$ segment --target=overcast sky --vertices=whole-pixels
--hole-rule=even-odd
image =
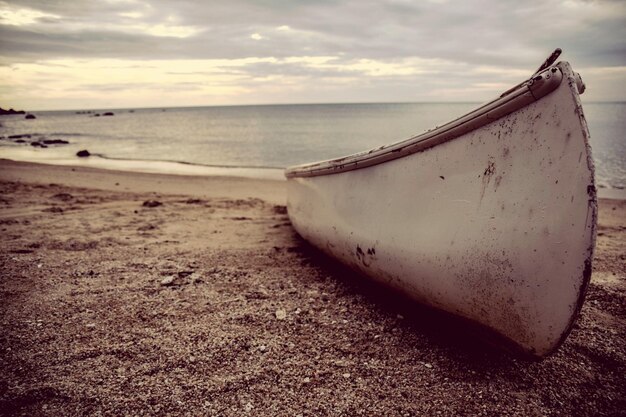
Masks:
[[[585,101],[626,100],[626,1],[540,0],[484,0],[478,1],[428,0],[356,0],[352,1],[242,0],[202,1],[180,0],[28,0],[0,2],[0,106],[33,110],[288,103],[444,101],[486,101],[530,75],[555,47],[564,48],[562,59],[570,62],[588,84]]]

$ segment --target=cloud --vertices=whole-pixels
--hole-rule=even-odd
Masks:
[[[14,3],[0,2],[0,65],[20,68],[20,76],[13,75],[13,81],[36,80],[28,64],[38,65],[38,72],[47,72],[47,66],[65,62],[75,66],[78,81],[82,79],[79,71],[96,71],[78,62],[99,63],[108,59],[140,65],[148,63],[159,68],[162,82],[178,82],[164,74],[177,71],[190,73],[198,70],[192,62],[220,63],[220,71],[236,77],[237,86],[226,86],[228,100],[262,100],[261,91],[272,91],[271,99],[300,102],[319,99],[322,89],[330,99],[375,101],[380,100],[402,101],[435,98],[455,100],[484,100],[497,93],[503,84],[518,82],[531,73],[552,49],[558,46],[565,50],[563,58],[591,72],[594,83],[589,83],[589,94],[596,90],[609,97],[626,99],[626,94],[608,84],[626,80],[623,71],[598,73],[597,68],[621,68],[626,66],[626,1],[555,0],[551,2],[529,0],[522,3],[513,0],[441,1],[418,2],[401,0],[313,1],[308,2],[237,0],[218,2],[147,0],[106,0],[100,1],[22,0]],[[117,74],[116,86],[131,85],[137,76],[133,71]],[[3,91],[13,91],[10,100],[20,99],[5,79],[0,81]],[[205,104],[215,103],[217,95],[212,95]],[[50,71],[51,77],[63,75]]]
[[[58,19],[61,17],[55,14],[45,13],[40,11],[27,8],[20,8],[4,3],[0,3],[0,25],[19,26],[31,25],[43,20]]]
[[[450,59],[472,63],[521,65],[546,53],[558,45],[574,54],[586,65],[599,56],[612,61],[624,61],[625,38],[626,8],[623,2],[544,1],[528,1],[521,4],[511,1],[441,2],[413,2],[364,0],[357,2],[285,2],[263,3],[240,0],[208,4],[191,1],[113,1],[91,2],[76,0],[71,2],[27,0],[22,2],[24,10],[56,17],[56,21],[35,20],[37,34],[56,36],[65,47],[66,56],[101,56],[98,48],[92,48],[92,33],[97,32],[100,39],[107,37],[119,39],[120,34],[131,34],[124,43],[116,42],[110,45],[111,53],[123,56],[151,36],[168,36],[186,38],[188,42],[177,44],[177,56],[189,58],[220,58],[267,55],[293,56],[302,54],[303,50],[322,55],[345,53],[357,58],[400,58],[409,56]],[[154,47],[142,48],[141,57],[155,59],[172,57],[171,45],[167,44],[164,48]],[[4,30],[3,38],[19,45],[22,32],[15,28]],[[260,44],[248,42],[273,33],[272,42],[253,52]],[[37,52],[43,55],[51,55],[43,45]],[[7,3],[0,3],[0,9],[9,7]]]

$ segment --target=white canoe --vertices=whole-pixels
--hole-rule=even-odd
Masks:
[[[585,86],[567,62],[561,62],[540,72],[495,100],[456,120],[416,137],[392,145],[342,158],[288,168],[288,213],[295,229],[302,237],[321,250],[369,276],[402,291],[419,302],[469,320],[490,330],[526,353],[542,358],[556,350],[567,336],[581,307],[590,277],[597,218],[596,193],[588,130],[578,95]]]

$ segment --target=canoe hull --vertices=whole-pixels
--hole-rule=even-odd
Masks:
[[[541,357],[555,350],[566,337],[581,306],[590,276],[597,214],[593,167],[588,140],[588,132],[577,90],[575,77],[568,64],[562,62],[559,67],[564,77],[557,89],[541,99],[497,120],[454,139],[409,155],[365,168],[332,174],[288,179],[288,210],[292,223],[299,234],[319,249],[373,278],[401,290],[419,302],[471,320],[496,332],[527,353]]]

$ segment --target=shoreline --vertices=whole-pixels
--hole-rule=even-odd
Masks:
[[[54,153],[59,149],[26,149],[18,148],[8,151],[4,148],[0,155],[0,160],[4,159],[19,162],[24,162],[60,166],[85,167],[118,171],[181,175],[202,176],[240,177],[244,178],[278,180],[285,180],[283,168],[269,167],[204,165],[190,162],[143,159],[127,159],[113,158],[94,153],[90,157],[80,158],[75,156],[61,155]]]
[[[5,159],[0,159],[0,179],[4,181],[15,181],[44,184],[54,183],[66,186],[90,188],[111,191],[123,191],[139,193],[151,193],[173,195],[191,195],[207,198],[258,198],[274,204],[286,204],[286,180],[262,179],[234,176],[202,175],[187,175],[167,173],[152,173],[107,169],[91,167],[16,161]]]
[[[283,183],[283,188],[286,187],[286,180],[283,169],[271,168],[236,167],[199,165],[188,163],[168,161],[136,160],[120,160],[93,156],[86,158],[35,160],[30,158],[17,160],[0,155],[0,171],[5,163],[13,163],[16,168],[20,164],[29,164],[53,167],[88,170],[84,172],[108,172],[113,177],[138,174],[162,176],[164,178],[171,176],[175,178],[181,177],[204,178],[208,181],[220,179],[224,181],[231,181],[241,186],[248,180],[256,182]],[[597,186],[597,199],[626,200],[626,190],[601,186]],[[281,197],[269,197],[274,202],[283,204],[286,200],[286,190]],[[191,189],[193,193],[200,192],[196,189]],[[277,194],[275,190],[270,192],[271,195]]]

